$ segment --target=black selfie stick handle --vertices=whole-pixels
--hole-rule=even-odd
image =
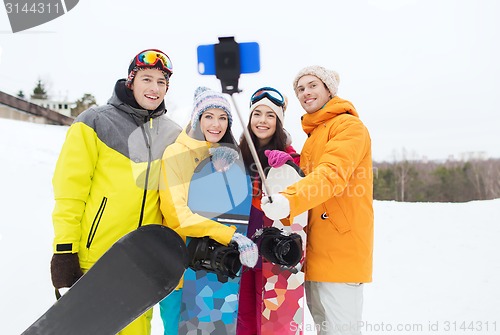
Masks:
[[[256,165],[266,195],[271,196],[269,187],[266,180],[262,165],[259,159],[257,152],[247,128],[245,127],[245,123],[234,99],[233,94],[242,92],[238,87],[239,78],[241,73],[240,60],[240,52],[239,45],[233,37],[219,37],[219,43],[214,46],[215,58],[216,77],[221,81],[222,92],[230,95],[238,117],[242,126],[243,132]],[[269,202],[273,200],[269,197]]]
[[[241,92],[238,87],[239,78],[241,73],[240,64],[240,55],[239,44],[235,41],[234,37],[219,37],[219,43],[214,45],[215,51],[215,60],[216,76],[221,82],[222,88],[222,92],[232,95],[232,94]]]

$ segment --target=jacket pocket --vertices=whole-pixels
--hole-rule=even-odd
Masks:
[[[93,241],[99,225],[107,203],[107,197],[103,197],[103,198],[100,205],[98,210],[93,220],[89,233],[87,240],[87,244],[86,245],[87,249],[89,249]]]
[[[334,206],[327,206],[324,202],[323,206],[324,212],[321,217],[322,219],[330,222],[339,233],[343,234],[351,230],[351,226],[349,222],[344,213],[339,206],[332,208]]]

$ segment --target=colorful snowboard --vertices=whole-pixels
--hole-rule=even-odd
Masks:
[[[228,280],[222,283],[215,273],[202,270],[195,271],[189,268],[185,271],[179,330],[179,334],[186,335],[218,335],[235,334],[237,315],[240,273],[236,278],[224,278]],[[238,160],[225,172],[216,172],[209,157],[199,164],[191,180],[188,199],[188,205],[193,212],[224,224],[236,226],[238,231],[246,236],[251,202],[251,190],[250,177],[246,174],[242,159]]]
[[[113,245],[84,276],[79,279],[52,307],[26,330],[21,334],[26,335],[71,334],[76,335],[110,335],[118,332],[169,294],[178,284],[188,263],[188,258],[185,244],[181,237],[169,228],[159,225],[145,225],[124,236]]]
[[[289,226],[283,225],[281,221],[277,220],[273,222],[270,218],[264,217],[264,227],[276,227],[288,232],[298,233],[301,236],[303,244],[303,257],[299,264],[293,268],[285,268],[280,265],[272,263],[263,258],[262,268],[263,282],[263,292],[261,330],[261,335],[274,335],[303,334],[303,330],[305,301],[304,274],[301,270],[304,261],[306,244],[306,236],[305,227],[307,223],[307,211],[294,218],[293,224]],[[279,168],[271,168],[268,173],[267,178],[267,182],[272,194],[280,192],[288,186],[299,180],[304,176],[303,173],[297,165],[291,162],[286,162],[288,163]]]

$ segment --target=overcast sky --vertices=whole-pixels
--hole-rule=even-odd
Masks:
[[[307,1],[285,0],[243,2],[214,0],[201,2],[186,1],[80,0],[77,6],[66,14],[50,22],[23,32],[12,34],[5,9],[0,8],[0,90],[14,95],[20,90],[30,94],[39,78],[46,82],[53,98],[76,100],[86,93],[92,93],[102,105],[110,97],[115,81],[126,76],[130,59],[138,52],[147,48],[160,48],[171,57],[174,67],[170,90],[167,94],[167,106],[172,117],[183,126],[188,122],[194,89],[201,84],[220,91],[220,83],[212,76],[198,75],[196,49],[198,45],[218,43],[218,37],[235,36],[237,42],[259,42],[261,71],[255,74],[242,74],[239,84],[243,92],[234,96],[241,113],[247,120],[249,95],[260,86],[274,86],[290,97],[290,106],[287,111],[285,125],[292,134],[295,147],[300,150],[306,137],[300,126],[300,116],[303,112],[292,90],[292,82],[298,71],[305,66],[317,64],[338,71],[341,77],[338,95],[352,102],[372,134],[374,160],[392,160],[406,154],[407,158],[447,159],[450,155],[460,158],[470,152],[482,153],[487,157],[500,158],[500,45],[500,0],[409,0]],[[235,134],[241,134],[241,126],[236,123]]]

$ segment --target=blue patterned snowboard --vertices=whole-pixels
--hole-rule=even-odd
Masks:
[[[227,282],[221,282],[215,273],[202,270],[195,271],[190,268],[185,271],[179,330],[180,335],[218,335],[235,334],[236,328],[240,274],[234,278],[227,278]],[[251,184],[249,176],[245,172],[243,161],[238,159],[227,172],[216,172],[209,157],[199,164],[191,180],[188,201],[188,205],[193,212],[227,225],[234,225],[240,233],[246,235],[251,204]]]

